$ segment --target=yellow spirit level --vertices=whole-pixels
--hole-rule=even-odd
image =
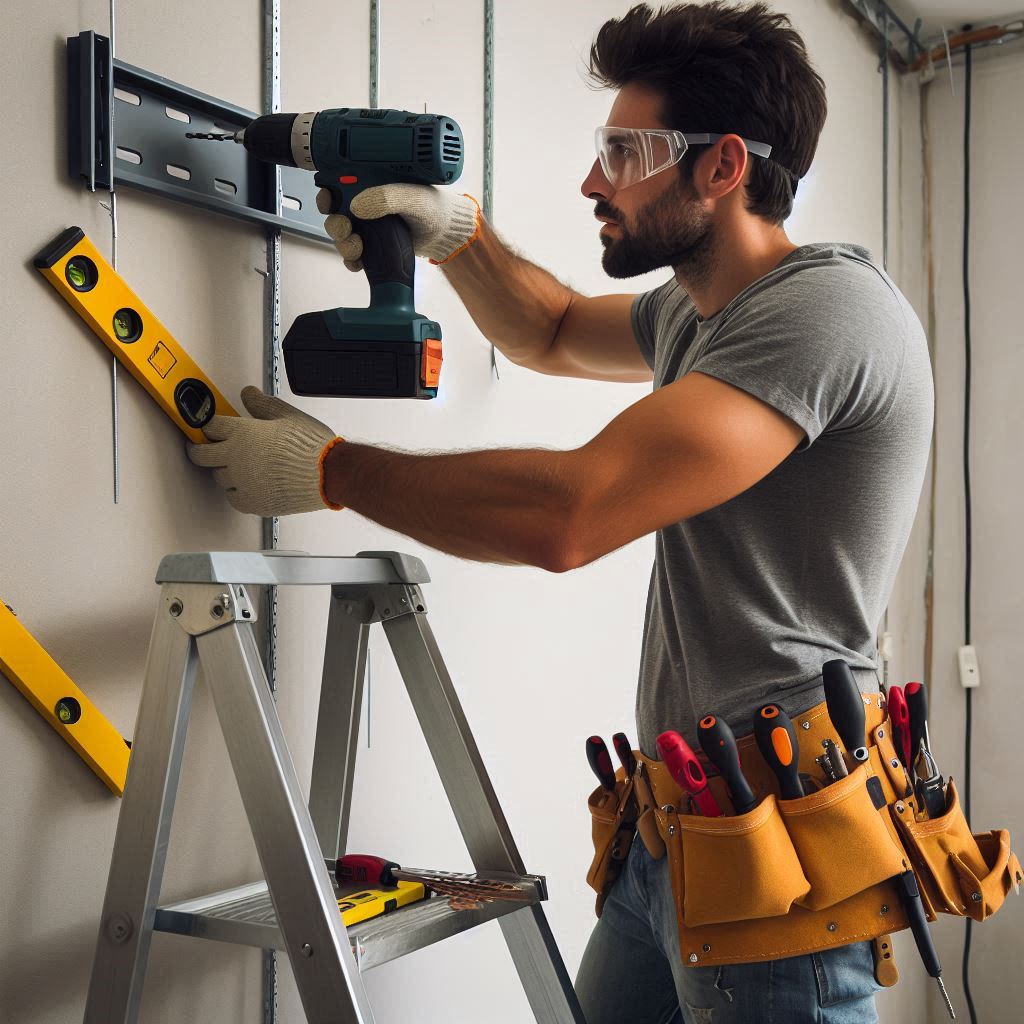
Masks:
[[[130,753],[127,742],[18,620],[10,608],[0,601],[0,670],[115,794],[121,796],[124,788]]]
[[[343,924],[347,927],[360,922],[392,911],[402,906],[425,899],[428,895],[423,883],[404,881],[398,881],[396,888],[361,890],[350,895],[345,895],[337,901],[342,914]]]
[[[206,443],[202,429],[214,415],[238,415],[209,379],[162,324],[105,260],[79,227],[70,227],[47,246],[34,258],[34,264],[192,442]]]

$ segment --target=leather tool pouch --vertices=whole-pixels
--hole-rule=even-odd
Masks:
[[[662,764],[638,754],[642,787],[649,787],[654,817],[667,853],[678,922],[681,958],[688,966],[706,966],[783,958],[867,940],[879,940],[909,925],[893,877],[911,866],[916,872],[927,910],[970,915],[979,921],[997,909],[1021,870],[1004,830],[972,837],[950,783],[947,814],[937,820],[916,822],[907,779],[889,737],[889,723],[877,697],[866,710],[870,758],[844,778],[798,800],[779,800],[777,781],[749,736],[738,741],[744,773],[760,802],[748,813],[734,816],[722,778],[712,775],[708,782],[725,814],[715,818],[683,813],[688,801]],[[594,805],[606,792],[598,789],[589,801],[594,819],[595,858],[587,881],[599,892],[598,913],[622,863],[609,852],[627,828],[632,841],[633,824],[620,812],[628,782],[621,782],[617,801]],[[814,759],[821,751],[821,739],[834,735],[823,703],[793,718],[801,741],[800,770],[821,777]],[[633,793],[633,813],[642,809]]]
[[[604,901],[622,869],[632,844],[636,827],[637,808],[633,793],[633,779],[625,779],[621,768],[617,775],[615,790],[611,793],[600,786],[591,793],[588,801],[592,822],[593,859],[587,874],[587,882],[597,893],[595,912],[600,916]]]

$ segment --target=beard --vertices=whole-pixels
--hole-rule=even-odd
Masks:
[[[616,219],[619,231],[617,238],[601,234],[603,268],[610,277],[620,279],[633,277],[665,267],[681,270],[691,280],[704,278],[711,271],[714,234],[710,218],[701,207],[696,191],[691,184],[680,180],[662,196],[638,212],[634,224],[627,227],[620,218],[621,214],[607,203],[600,201],[595,205],[595,213]]]

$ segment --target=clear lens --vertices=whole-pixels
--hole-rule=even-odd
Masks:
[[[665,169],[679,161],[686,150],[686,143],[681,133],[669,130],[628,129],[609,126],[602,126],[595,131],[595,142],[599,161],[606,178],[617,191]]]

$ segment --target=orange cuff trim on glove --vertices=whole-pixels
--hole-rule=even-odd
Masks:
[[[319,488],[320,496],[327,508],[338,511],[343,510],[345,506],[331,502],[326,495],[325,486],[325,474],[324,465],[327,456],[336,445],[344,441],[344,438],[339,436],[327,443],[321,452],[318,461],[318,468]]]
[[[463,195],[471,200],[476,207],[476,224],[474,232],[464,244],[447,256],[444,260],[438,261],[433,259],[429,259],[429,263],[436,265],[441,265],[450,261],[465,250],[475,241],[479,238],[481,230],[482,212],[479,202],[471,194],[465,193]]]

